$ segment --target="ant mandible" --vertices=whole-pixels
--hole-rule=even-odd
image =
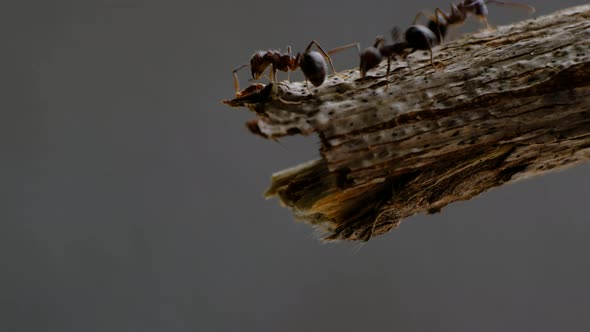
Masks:
[[[245,67],[250,66],[253,80],[259,79],[267,68],[270,66],[270,73],[269,77],[274,86],[276,86],[276,74],[277,70],[285,72],[294,71],[300,67],[306,80],[306,85],[311,93],[308,82],[310,82],[317,87],[321,85],[325,80],[327,72],[327,67],[326,60],[327,60],[334,74],[337,75],[335,68],[329,55],[325,52],[317,41],[312,40],[306,48],[303,53],[299,53],[295,56],[291,56],[291,49],[289,46],[286,54],[276,50],[262,51],[255,52],[252,57],[249,64],[242,65],[233,70],[234,80],[234,85],[237,95],[239,90],[237,71]],[[357,44],[350,44],[331,51],[333,53],[340,50],[351,47]],[[319,52],[311,50],[314,45],[318,48]]]

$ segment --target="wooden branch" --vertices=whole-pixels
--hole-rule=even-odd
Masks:
[[[233,106],[246,106],[258,115],[247,126],[254,133],[272,139],[288,135],[317,133],[321,140],[321,159],[274,174],[266,197],[278,196],[283,204],[291,208],[296,216],[328,232],[327,240],[365,240],[396,228],[402,219],[420,212],[435,213],[451,202],[469,199],[488,189],[510,182],[579,163],[590,159],[590,4],[569,9],[547,16],[467,36],[435,49],[435,60],[446,65],[444,69],[435,70],[429,63],[427,54],[420,52],[393,64],[388,89],[385,84],[385,64],[369,73],[369,77],[360,80],[357,69],[342,72],[343,78],[331,77],[310,96],[303,82],[251,87],[226,104]]]

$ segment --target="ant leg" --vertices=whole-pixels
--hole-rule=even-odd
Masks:
[[[311,88],[309,86],[309,82],[307,78],[306,79],[306,88],[308,89],[310,96],[313,95]]]
[[[276,69],[273,64],[272,66],[269,73],[269,77],[270,81],[271,81],[273,94],[276,94],[278,90],[277,82],[276,77]]]
[[[416,15],[412,23],[412,25],[416,25],[416,24],[420,17],[425,17],[426,19],[430,19],[432,17],[431,13],[430,13],[426,11],[419,11]]]
[[[248,64],[244,64],[237,67],[232,71],[234,79],[234,84],[235,92],[237,93],[239,90],[239,84],[237,72],[238,71],[243,68],[249,66]]]
[[[278,82],[277,77],[277,70],[274,66],[274,64],[271,69],[271,76],[273,84],[277,85]]]
[[[327,59],[332,70],[335,75],[340,77],[339,73],[338,75],[337,73],[330,57],[322,48],[317,41],[313,40],[312,40],[305,50],[306,54],[311,49],[312,45],[315,45],[326,59]]]
[[[439,66],[435,65],[434,61],[433,60],[433,53],[432,49],[429,44],[430,59],[431,65],[437,70],[444,68],[444,64],[442,62]]]
[[[433,52],[431,47],[429,47],[430,56],[430,60],[431,64],[435,69],[436,67],[433,61]]]
[[[408,68],[410,72],[413,72],[412,68],[410,64],[410,60],[409,62],[408,57],[412,52],[413,54],[416,50],[417,49],[412,49],[411,51],[404,55],[404,57],[403,57],[406,62]]]
[[[433,55],[432,46],[429,41],[428,44],[428,50],[430,54],[430,60],[431,64],[435,69],[436,70],[440,69],[444,67],[444,64],[443,64],[440,66],[436,66],[433,60]]]
[[[492,3],[504,6],[508,6],[518,8],[520,9],[529,11],[530,14],[534,13],[537,10],[533,6],[523,3],[508,2],[493,0],[486,0],[485,2],[486,4],[491,3]]]
[[[444,21],[445,26],[447,26],[449,21],[449,17],[439,8],[435,9],[434,21],[437,27],[437,30],[439,39],[439,43],[442,44],[444,40],[444,37],[440,28],[441,23],[440,20],[441,17]]]
[[[491,32],[495,30],[491,25],[490,27],[489,21],[488,23],[487,17],[483,16],[480,16],[479,19],[484,22],[485,25],[487,30]]]
[[[274,78],[272,69],[271,71],[270,69],[269,72],[267,76],[267,77],[272,85],[274,82]]]
[[[291,46],[289,45],[288,44],[287,49],[288,55],[291,56]],[[288,70],[287,71],[287,81],[290,81],[290,72],[292,71]]]

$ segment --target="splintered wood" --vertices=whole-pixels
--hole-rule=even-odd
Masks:
[[[366,240],[394,229],[405,218],[420,212],[435,213],[451,202],[469,199],[488,189],[513,181],[573,165],[590,159],[590,4],[558,12],[551,15],[467,36],[434,49],[435,61],[445,63],[445,68],[435,69],[430,65],[428,53],[414,53],[405,61],[394,61],[387,88],[385,80],[385,64],[370,72],[368,77],[360,79],[358,69],[350,70],[331,77],[310,95],[304,82],[282,82],[278,85],[253,88],[226,102],[229,106],[250,108],[258,116],[246,125],[253,133],[272,139],[288,135],[317,133],[321,141],[321,158],[274,174],[266,197],[277,196],[283,204],[291,209],[296,217],[325,231],[327,240]]]

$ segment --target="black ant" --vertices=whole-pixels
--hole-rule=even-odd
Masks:
[[[386,57],[388,61],[388,64],[386,77],[388,78],[390,71],[390,67],[391,59],[397,57],[405,58],[411,53],[417,50],[426,50],[430,51],[430,59],[432,66],[438,69],[433,60],[432,47],[439,44],[438,38],[432,30],[425,26],[416,24],[409,27],[405,32],[405,41],[399,42],[399,32],[397,28],[392,29],[392,36],[395,42],[392,44],[385,44],[383,37],[379,36],[377,37],[373,46],[365,49],[360,56],[360,77],[363,78],[368,70],[375,68]]]
[[[308,81],[318,88],[325,80],[327,72],[327,67],[326,60],[327,60],[334,74],[338,76],[330,57],[314,39],[306,48],[303,53],[299,53],[295,56],[291,56],[291,49],[289,46],[286,54],[275,50],[263,51],[259,51],[253,54],[249,64],[242,65],[233,70],[234,80],[234,85],[237,95],[239,90],[237,71],[245,67],[250,66],[253,79],[259,79],[267,68],[271,66],[269,78],[276,87],[276,74],[277,70],[285,72],[295,71],[297,68],[301,68],[306,80],[306,85],[309,90]],[[331,51],[332,53],[355,45],[357,44],[350,44]],[[315,45],[319,49],[319,53],[310,49]]]
[[[388,58],[387,78],[390,70],[390,62],[392,57],[399,56],[403,58],[417,50],[427,50],[430,54],[430,62],[434,68],[441,68],[434,64],[432,48],[442,43],[447,31],[448,26],[464,23],[468,14],[474,14],[484,21],[489,29],[487,18],[488,12],[487,3],[493,3],[524,8],[532,12],[536,11],[533,7],[525,4],[490,0],[465,0],[456,5],[451,3],[451,12],[447,14],[443,12],[440,8],[436,8],[435,14],[429,17],[429,21],[427,26],[416,24],[421,15],[427,16],[423,11],[417,14],[412,25],[405,32],[405,41],[387,45],[385,45],[383,37],[377,37],[374,46],[366,49],[361,53],[360,76],[364,77],[367,71],[377,66],[384,58]],[[394,27],[392,34],[394,40],[398,40],[398,30]],[[412,49],[407,52],[406,49]]]
[[[385,44],[385,40],[382,36],[378,36],[375,41],[373,46],[367,48],[360,53],[360,62],[359,69],[361,78],[365,77],[366,73],[371,69],[379,65],[384,58],[387,58],[388,62],[386,77],[387,85],[390,71],[391,59],[398,56],[404,58],[408,54],[405,50],[410,47],[407,42],[395,42],[392,44]]]
[[[448,13],[443,12],[440,8],[436,8],[434,15],[428,15],[423,12],[419,12],[416,16],[413,23],[415,25],[420,16],[428,17],[429,21],[426,27],[438,35],[438,43],[442,43],[447,32],[447,28],[452,25],[456,25],[463,24],[469,14],[474,14],[485,24],[487,29],[492,30],[487,20],[488,12],[487,4],[492,3],[505,6],[510,6],[515,7],[529,11],[531,13],[535,13],[535,8],[527,4],[492,0],[465,0],[457,4],[451,3],[451,11]]]

